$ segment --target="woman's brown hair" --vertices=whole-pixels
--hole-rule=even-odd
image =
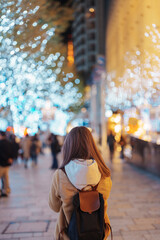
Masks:
[[[61,168],[68,164],[71,160],[76,159],[91,159],[91,158],[95,159],[98,165],[99,170],[101,173],[102,177],[109,177],[110,175],[110,171],[109,169],[104,162],[104,161],[95,143],[91,133],[88,128],[82,126],[80,127],[76,127],[72,129],[66,137],[65,141],[64,142],[62,150],[63,156],[63,162],[61,166]]]

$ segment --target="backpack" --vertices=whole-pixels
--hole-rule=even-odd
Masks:
[[[73,203],[74,209],[69,224],[67,233],[70,239],[71,240],[103,240],[105,236],[105,229],[106,225],[104,219],[104,202],[103,195],[97,191],[96,190],[97,186],[93,187],[92,185],[92,190],[90,191],[79,191],[73,198]],[[112,230],[110,226],[108,223],[110,229],[111,229],[111,239],[113,239],[112,236]]]

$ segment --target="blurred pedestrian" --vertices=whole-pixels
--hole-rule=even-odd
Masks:
[[[106,165],[93,139],[91,132],[85,127],[74,127],[69,133],[65,139],[62,150],[63,154],[63,162],[61,167],[54,174],[50,192],[49,197],[49,205],[52,210],[59,213],[57,224],[55,230],[55,239],[67,240],[68,238],[67,230],[73,211],[73,198],[75,194],[79,191],[89,191],[96,186],[98,192],[99,192],[103,195],[104,203],[104,212],[105,230],[104,228],[105,240],[108,236],[110,231],[108,226],[110,222],[107,213],[107,200],[109,196],[112,184],[110,176],[110,170]],[[91,231],[91,236],[93,234]]]
[[[21,144],[23,152],[24,163],[24,167],[27,168],[28,166],[28,161],[30,157],[30,152],[31,140],[29,135],[28,134],[22,139]]]
[[[40,131],[39,135],[39,139],[41,143],[41,147],[40,152],[43,156],[44,154],[44,149],[46,146],[47,142],[48,134],[46,136],[46,132],[42,131]]]
[[[8,197],[9,192],[10,194],[9,177],[9,168],[13,161],[13,155],[12,148],[11,144],[7,138],[6,140],[6,137],[5,132],[1,131],[0,132],[0,179],[2,179],[2,184],[1,197]]]
[[[17,161],[19,149],[20,148],[18,143],[16,141],[16,137],[13,133],[10,137],[11,147],[12,145],[13,159],[13,163],[16,163]]]
[[[121,159],[124,159],[124,148],[126,144],[126,143],[125,139],[123,135],[121,135],[121,139],[120,139],[119,143],[121,147],[121,151],[120,156]]]
[[[50,144],[52,156],[52,164],[51,169],[56,169],[58,168],[58,164],[57,155],[61,150],[61,148],[58,141],[57,136],[55,134],[51,133],[48,139],[48,140]]]
[[[39,152],[40,154],[41,148],[41,143],[39,139],[38,138],[37,134],[34,134],[36,135],[32,137],[31,142],[30,151],[30,155],[32,160],[32,164],[33,162],[36,166],[37,164],[37,160]]]
[[[112,132],[111,131],[107,137],[107,142],[109,147],[110,153],[110,159],[112,163],[114,153],[115,145],[115,140],[114,136]]]
[[[20,138],[19,141],[19,145],[18,156],[22,159],[20,160],[24,160],[23,152],[22,145],[23,138]]]

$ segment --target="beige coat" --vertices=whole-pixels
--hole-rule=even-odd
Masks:
[[[76,194],[77,190],[70,182],[68,178],[64,172],[62,170],[58,169],[59,170],[56,170],[53,176],[53,179],[49,195],[49,205],[52,210],[56,212],[59,212],[59,215],[55,231],[55,240],[69,240],[69,239],[64,230],[68,226],[73,210],[72,200],[74,195]],[[108,177],[104,179],[101,179],[98,185],[97,190],[103,195],[105,207],[105,222],[110,224],[109,219],[107,213],[107,200],[109,196],[112,184],[110,177]],[[110,232],[109,229],[106,229],[105,239],[107,238]]]
[[[30,153],[31,141],[30,137],[26,137],[22,139],[21,146],[23,150],[23,154],[24,158],[28,159],[29,157],[30,159]]]

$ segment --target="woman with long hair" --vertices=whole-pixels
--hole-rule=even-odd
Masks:
[[[59,213],[58,219],[55,231],[55,239],[57,240],[61,239],[65,240],[69,240],[69,238],[64,230],[68,227],[71,217],[73,210],[73,205],[72,203],[73,197],[80,189],[86,190],[90,190],[91,186],[97,186],[97,191],[103,195],[104,203],[104,218],[106,225],[110,224],[109,219],[107,213],[107,200],[109,196],[112,184],[110,170],[106,165],[94,141],[91,133],[88,128],[84,127],[75,127],[70,131],[65,140],[62,148],[63,160],[62,164],[60,168],[54,172],[53,179],[49,195],[49,205],[52,210]],[[110,232],[109,227],[106,227],[105,232],[105,238],[106,240]]]

